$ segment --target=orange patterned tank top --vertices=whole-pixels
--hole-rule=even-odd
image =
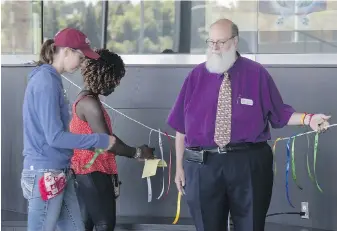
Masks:
[[[93,151],[78,149],[74,149],[74,154],[71,161],[71,166],[76,174],[86,174],[97,171],[109,174],[117,174],[117,166],[114,154],[105,152],[99,155],[95,161],[88,169],[82,168],[92,159],[94,155]],[[92,97],[85,95],[77,100],[72,106],[72,118],[70,122],[70,132],[77,134],[92,134],[93,132],[88,123],[88,122],[82,120],[77,116],[76,111],[76,107],[77,103],[85,97]],[[111,121],[107,112],[102,105],[102,110],[104,114],[105,120],[109,129],[111,133],[112,131]]]

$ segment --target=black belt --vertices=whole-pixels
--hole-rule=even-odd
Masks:
[[[224,148],[216,147],[212,147],[208,148],[204,147],[192,147],[186,148],[185,153],[184,151],[185,159],[188,161],[197,163],[202,164],[206,163],[208,154],[223,154],[231,152],[242,151],[242,150],[256,148],[265,146],[268,142],[260,142],[258,143],[239,143],[226,145]]]
[[[229,144],[222,148],[218,147],[191,147],[187,148],[188,150],[198,152],[203,152],[215,154],[224,154],[229,152],[233,152],[240,151],[252,148],[256,148],[261,147],[267,144],[267,142],[250,143],[246,142],[244,143],[237,143]]]

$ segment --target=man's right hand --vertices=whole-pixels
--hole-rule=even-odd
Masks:
[[[178,190],[181,194],[185,194],[184,188],[185,184],[185,178],[184,171],[183,167],[177,167],[176,171],[175,182]]]

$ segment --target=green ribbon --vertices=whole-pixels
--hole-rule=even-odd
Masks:
[[[320,192],[324,192],[323,191],[318,183],[316,175],[316,169],[317,157],[318,145],[319,137],[319,133],[317,132],[315,136],[314,147],[314,177],[312,173],[311,173],[309,161],[309,154],[310,142],[308,137],[307,136],[308,146],[308,150],[306,154],[307,166],[308,175],[313,182],[315,182],[316,186]],[[295,161],[295,142],[296,136],[294,136],[292,142],[291,156],[292,158],[292,176],[293,180],[299,189],[303,189],[297,182],[296,170]]]
[[[292,168],[292,178],[295,183],[300,190],[304,189],[297,183],[296,169],[295,164],[295,142],[296,136],[293,136],[292,145],[291,153],[292,163],[291,162]]]
[[[319,133],[317,132],[315,136],[314,151],[314,170],[315,182],[318,189],[322,194],[323,191],[319,185],[317,180],[316,171],[316,167],[317,155],[318,143],[319,137]]]
[[[309,158],[310,143],[310,139],[309,139],[308,135],[306,135],[307,141],[307,146],[306,159],[307,169],[309,177],[312,181],[312,182],[316,182],[315,181],[310,169]]]
[[[90,167],[91,167],[91,166],[97,158],[98,156],[104,152],[104,149],[97,149],[96,148],[95,153],[92,159],[82,168],[87,169]]]

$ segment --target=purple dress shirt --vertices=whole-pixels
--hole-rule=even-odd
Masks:
[[[228,71],[230,77],[232,90],[232,110],[231,143],[248,142],[260,142],[270,140],[270,133],[269,122],[273,128],[282,128],[287,124],[291,116],[295,111],[291,106],[284,104],[281,96],[271,76],[261,64],[243,57],[239,56],[235,63]],[[185,147],[195,147],[197,146],[206,147],[217,146],[214,141],[215,124],[219,89],[223,79],[223,74],[211,74],[205,67],[205,63],[201,63],[192,70],[185,80],[181,90],[167,120],[168,124],[174,129],[180,133],[185,134]]]

